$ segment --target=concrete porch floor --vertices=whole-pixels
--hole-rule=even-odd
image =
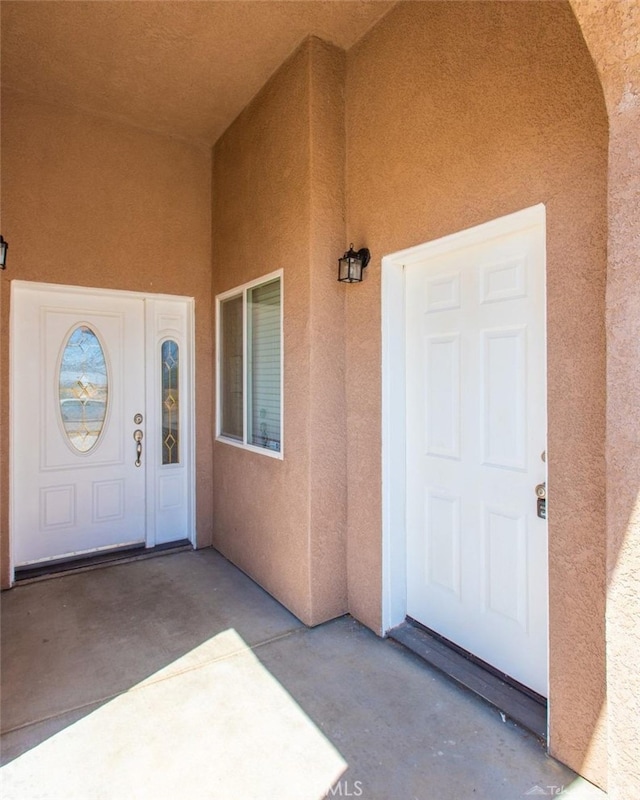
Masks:
[[[399,645],[381,639],[348,616],[309,630],[251,580],[211,549],[130,562],[16,587],[2,596],[2,795],[5,800],[148,800],[201,800],[320,800],[324,797],[359,797],[363,800],[512,800],[535,796],[558,796],[594,800],[605,795],[545,754],[540,743],[476,697],[453,685]]]

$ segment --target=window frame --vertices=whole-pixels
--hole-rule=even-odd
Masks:
[[[280,460],[284,459],[284,291],[283,270],[280,269],[216,295],[215,299],[216,329],[216,441],[238,448]],[[250,405],[248,400],[249,378],[248,294],[250,290],[271,282],[279,279],[280,295],[280,322],[279,326],[280,346],[280,450],[274,450],[247,442],[249,426],[248,416]],[[222,321],[221,306],[225,301],[242,296],[242,386],[243,390],[242,421],[243,434],[242,440],[236,439],[222,433],[222,362],[222,352],[221,343]]]

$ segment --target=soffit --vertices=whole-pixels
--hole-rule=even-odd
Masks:
[[[2,85],[43,100],[80,108],[172,136],[212,144],[291,53],[308,35],[315,35],[347,50],[395,4],[376,0],[312,0],[308,2],[260,0],[245,2],[239,0],[99,2],[2,1]]]

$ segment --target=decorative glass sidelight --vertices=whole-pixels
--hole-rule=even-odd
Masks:
[[[85,453],[91,450],[96,444],[103,430],[107,411],[108,399],[108,375],[104,351],[94,331],[88,325],[80,325],[72,331],[63,348],[58,379],[58,389],[59,405],[63,427],[70,443],[78,452]]]
[[[161,345],[162,402],[162,465],[179,463],[179,347],[175,341],[167,340]]]

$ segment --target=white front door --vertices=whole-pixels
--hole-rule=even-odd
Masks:
[[[190,481],[189,360],[188,300],[13,282],[11,343],[12,421],[12,542],[14,566],[20,567],[119,547],[192,538],[192,510]]]
[[[543,696],[547,695],[547,552],[546,521],[538,516],[535,486],[545,480],[546,414],[545,303],[545,222],[517,217],[501,233],[479,231],[478,236],[448,237],[448,246],[406,266],[406,444],[407,614]]]

